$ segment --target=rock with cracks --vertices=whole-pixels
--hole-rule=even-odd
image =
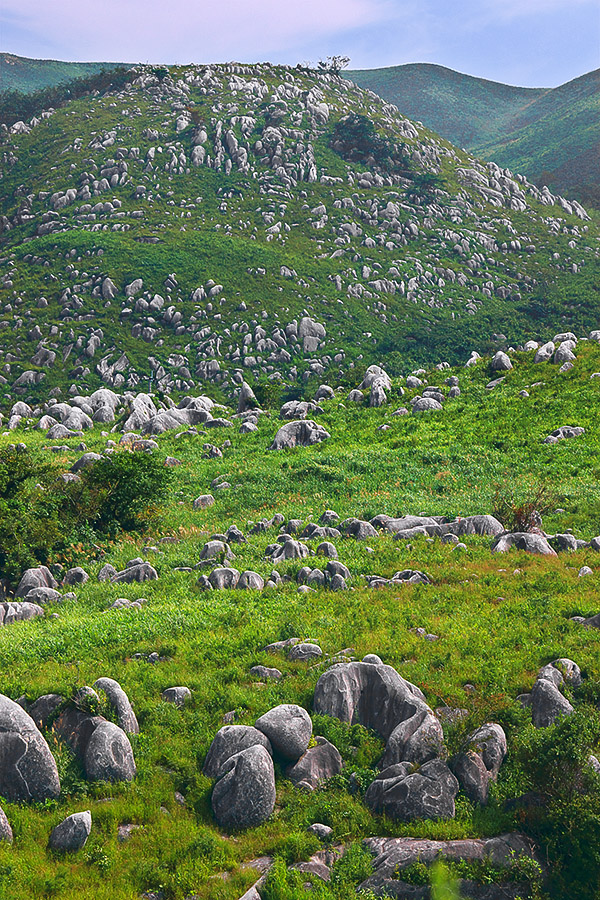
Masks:
[[[219,826],[232,829],[240,829],[259,825],[268,819],[273,812],[276,795],[274,766],[271,757],[263,745],[254,745],[230,757],[222,767],[219,774],[219,779],[214,786],[211,803],[212,809]]]

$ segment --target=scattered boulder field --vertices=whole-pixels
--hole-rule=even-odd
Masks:
[[[344,415],[364,417],[370,437],[457,421],[477,390],[477,403],[496,402],[525,364],[569,377],[562,361],[531,346],[468,359],[465,372],[443,366],[394,380],[382,366],[369,366],[353,388],[318,385],[310,400],[286,400],[276,409],[261,409],[251,385],[243,380],[232,406],[217,404],[210,397],[186,395],[176,404],[149,394],[121,394],[105,388],[93,396],[35,405],[18,400],[9,411],[3,445],[25,455],[32,442],[63,482],[83,481],[96,464],[120,454],[161,459],[180,479],[192,454],[209,477],[196,478],[179,506],[196,522],[193,543],[176,531],[72,564],[40,564],[26,568],[1,600],[0,619],[15,636],[86,613],[93,596],[93,616],[134,633],[157,613],[157,597],[177,584],[200,610],[256,603],[259,610],[280,602],[351,604],[360,596],[365,604],[413,604],[444,591],[453,567],[467,583],[468,568],[477,559],[502,565],[515,554],[541,568],[593,557],[600,549],[600,536],[582,538],[569,529],[548,531],[537,509],[518,528],[507,529],[497,514],[476,504],[458,514],[451,503],[448,515],[407,510],[388,515],[386,502],[337,509],[285,500],[280,510],[238,525],[224,509],[239,489],[244,472],[231,461],[248,446],[270,465],[290,465],[286,460],[319,460],[324,448],[344,446]],[[461,875],[461,890],[475,898],[501,897],[507,884],[515,897],[529,889],[522,872],[527,865],[544,880],[552,867],[538,838],[514,826],[480,838],[444,838],[449,821],[459,821],[464,806],[492,814],[516,738],[503,713],[499,720],[439,701],[426,676],[414,684],[373,648],[360,660],[353,647],[333,648],[323,628],[254,645],[246,676],[260,702],[258,715],[222,706],[198,762],[198,777],[204,778],[208,826],[237,840],[281,816],[280,798],[323,797],[345,789],[378,831],[361,843],[371,871],[355,886],[379,896],[430,897],[428,886],[413,892],[414,867],[448,857],[466,867],[493,863],[498,893]],[[62,777],[63,754],[69,754],[87,790],[140,790],[137,755],[143,759],[149,710],[139,719],[120,681],[101,673],[68,695],[55,684],[49,693],[0,698],[2,758],[0,792],[7,802],[0,818],[2,840],[14,847],[12,804],[58,803],[46,844],[53,858],[76,858],[98,842],[98,806],[86,796],[88,810],[76,805]],[[545,664],[506,701],[535,731],[557,728],[584,709],[593,675],[564,653]],[[353,844],[314,813],[304,832],[322,845],[287,870],[327,884]],[[185,722],[202,701],[197,681],[182,681],[173,668],[173,679],[153,682],[151,708]],[[577,451],[593,432],[587,416],[584,424],[538,424],[531,445],[546,454]],[[361,727],[381,749],[364,775],[336,728]],[[417,615],[405,633],[419,646],[444,646],[448,633]],[[560,625],[594,641],[600,612],[581,606],[586,616],[563,612]],[[278,865],[266,856],[246,897],[265,897]],[[133,653],[126,664],[172,665],[167,650]],[[118,841],[127,849],[136,838],[136,822],[119,822]],[[595,576],[591,565],[579,565],[574,572],[583,588]],[[414,830],[414,836],[389,836],[390,824]],[[229,436],[215,444],[202,442],[212,431]],[[515,403],[527,403],[530,391],[514,389]],[[438,830],[439,838],[423,837],[423,823]],[[562,334],[551,344],[573,344],[572,335]],[[581,356],[597,352],[591,335]],[[592,752],[585,765],[594,773],[597,758]],[[293,681],[305,683],[301,701]],[[192,448],[172,457],[173,446]],[[459,743],[455,732],[467,718]],[[407,406],[394,408],[399,396]]]

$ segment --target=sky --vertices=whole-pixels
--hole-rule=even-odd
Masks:
[[[596,0],[215,0],[50,0],[0,0],[0,51],[30,57],[82,61],[149,62],[155,64],[225,62],[313,63],[330,55],[350,56],[352,69],[376,68],[418,62],[436,63],[472,75],[519,86],[553,87],[600,67],[600,3]]]

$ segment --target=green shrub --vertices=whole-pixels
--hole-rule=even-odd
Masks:
[[[523,478],[512,482],[508,480],[495,486],[493,500],[493,514],[504,526],[508,531],[519,532],[526,532],[541,524],[541,516],[553,510],[558,506],[559,500],[555,490],[545,482],[532,479]]]
[[[518,737],[514,755],[529,781],[529,788],[540,800],[522,812],[523,823],[532,836],[542,844],[553,863],[552,878],[555,894],[562,897],[577,897],[581,900],[596,900],[600,886],[600,778],[589,765],[589,755],[595,753],[600,742],[600,717],[597,710],[591,707],[582,706],[572,715],[562,719],[555,726],[537,729],[531,727]]]
[[[158,513],[158,508],[167,498],[172,472],[161,459],[151,454],[121,452],[100,460],[82,473],[81,487],[77,497],[80,518],[84,518],[93,528],[102,533],[112,535],[120,531],[137,531],[146,529]]]

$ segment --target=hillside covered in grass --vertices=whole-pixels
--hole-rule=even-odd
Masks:
[[[238,899],[270,865],[258,896],[283,900],[311,890],[324,899],[351,898],[360,884],[374,886],[376,896],[407,896],[431,877],[422,862],[381,880],[380,860],[360,842],[371,836],[452,841],[517,833],[534,842],[537,863],[524,857],[511,871],[462,862],[455,873],[472,897],[505,897],[510,876],[519,896],[596,898],[600,873],[596,844],[600,786],[586,760],[600,741],[598,630],[571,619],[598,614],[597,590],[600,450],[596,428],[600,359],[597,341],[578,342],[571,368],[534,360],[535,350],[509,353],[511,370],[483,358],[466,368],[436,369],[390,382],[383,405],[373,408],[348,397],[362,376],[318,402],[322,412],[312,413],[329,436],[313,447],[269,450],[282,421],[278,407],[265,405],[255,431],[241,430],[233,408],[220,411],[235,427],[176,429],[155,436],[154,444],[120,442],[124,418],[109,433],[99,424],[80,435],[54,440],[36,426],[42,407],[0,436],[0,456],[16,452],[34,468],[18,495],[36,519],[49,502],[84,451],[100,454],[80,476],[107,460],[139,462],[140,477],[150,463],[171,474],[163,504],[151,514],[144,534],[103,531],[85,524],[85,491],[75,520],[62,500],[62,534],[41,551],[59,586],[34,619],[0,627],[3,692],[31,709],[39,696],[59,694],[67,703],[100,677],[116,678],[133,704],[140,732],[130,738],[138,774],[128,783],[91,782],[51,718],[43,729],[56,760],[62,786],[60,798],[39,806],[2,802],[15,836],[13,845],[0,844],[0,886],[12,898],[93,896]],[[318,681],[330,666],[373,654],[418,688],[443,723],[445,755],[455,759],[471,732],[489,721],[501,725],[509,750],[483,806],[459,792],[453,816],[404,822],[370,811],[364,793],[376,777],[384,743],[374,731],[321,714],[312,698]],[[339,775],[312,791],[292,786],[277,755],[275,811],[264,823],[240,830],[217,824],[210,806],[214,780],[201,772],[211,741],[224,722],[248,725],[278,704],[297,704],[312,715],[312,728],[337,748],[344,764]],[[520,550],[492,553],[493,537],[466,534],[452,541],[423,529],[407,537],[386,524],[414,515],[451,523],[476,514],[501,515],[508,529],[531,500],[540,505],[540,525],[558,554],[546,556]],[[557,658],[577,663],[582,683],[565,681],[560,695],[572,713],[538,728],[516,696],[529,694],[541,668]],[[66,815],[90,809],[93,829],[84,849],[66,856],[45,849],[49,832]],[[319,583],[316,573],[325,569],[322,541],[328,541],[347,570],[342,590]],[[137,558],[155,572],[144,584],[102,580],[108,563],[117,573]],[[307,828],[317,822],[331,829],[326,845],[346,850],[324,883],[320,840]],[[255,588],[210,587],[224,570],[257,574]],[[310,555],[272,563],[272,548],[284,546],[288,532]],[[407,412],[427,392],[445,395],[440,410]],[[585,429],[577,436],[546,444],[548,434],[565,424]],[[191,692],[179,708],[162,697],[173,685]],[[91,578],[72,587],[59,582],[77,566]],[[292,659],[290,638],[312,649],[306,661]],[[391,578],[400,570],[424,574],[414,584]],[[325,537],[311,522],[337,528]],[[277,641],[289,641],[270,653],[263,648]],[[313,868],[293,869],[310,858]]]
[[[501,335],[511,342],[552,335],[557,327],[591,329],[598,324],[598,229],[584,209],[490,163],[484,164],[407,119],[396,108],[340,78],[310,70],[228,65],[133,71],[128,86],[75,100],[54,112],[12,126],[5,135],[2,167],[0,377],[10,396],[101,387],[154,385],[163,390],[187,390],[208,381],[230,398],[242,376],[261,383],[267,392],[286,384],[292,392],[307,379],[343,374],[362,362],[385,363],[395,375],[421,363],[464,359],[473,347],[492,349]]]
[[[598,206],[600,175],[598,164],[600,133],[600,69],[555,88],[519,88],[459,73],[445,67],[429,64],[410,64],[389,68],[347,72],[348,78],[395,104],[410,118],[420,121],[452,142],[482,157],[522,173],[538,185],[546,184],[552,189]]]
[[[600,685],[597,576],[600,542],[598,224],[592,212],[492,163],[482,163],[378,98],[329,72],[231,64],[170,68],[137,67],[99,89],[3,129],[0,165],[0,761],[0,899],[269,900],[469,897],[473,900],[596,900],[600,886]]]
[[[32,59],[4,52],[0,54],[0,93],[16,91],[24,93],[31,93],[47,87],[55,86],[82,77],[88,76],[114,67],[119,64],[96,62],[92,63],[78,62],[67,62],[54,60]]]

